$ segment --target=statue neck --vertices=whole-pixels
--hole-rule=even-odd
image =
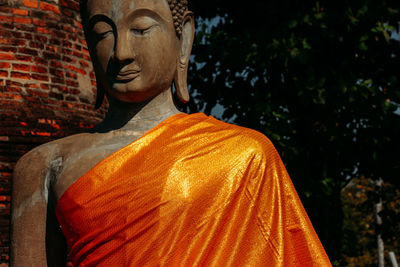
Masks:
[[[180,112],[176,107],[173,101],[171,89],[169,89],[161,93],[152,99],[148,101],[140,103],[131,103],[121,102],[109,96],[109,108],[103,122],[96,126],[94,130],[96,132],[107,132],[117,130],[145,132],[151,129],[167,118]]]

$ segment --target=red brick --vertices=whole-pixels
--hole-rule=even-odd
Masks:
[[[51,136],[51,134],[47,132],[36,132],[36,135],[41,136]]]
[[[5,53],[0,53],[0,60],[11,60],[13,59],[13,55],[11,53],[3,54]]]
[[[24,39],[24,34],[22,32],[18,31],[12,31],[11,33],[14,38],[23,39]]]
[[[49,95],[52,99],[53,98],[60,100],[63,100],[63,94],[56,93],[54,92],[50,92]]]
[[[16,52],[17,50],[17,48],[9,46],[0,46],[0,51],[7,52]]]
[[[62,68],[63,65],[62,62],[53,60],[51,61],[50,62],[50,66],[53,67],[58,68]]]
[[[49,29],[42,27],[36,27],[36,31],[40,33],[47,34],[51,33],[50,32]]]
[[[35,35],[35,40],[40,42],[43,43],[47,43],[48,39],[46,36],[39,35]]]
[[[32,8],[37,8],[38,6],[38,1],[34,0],[24,0],[22,1],[24,6]]]
[[[9,92],[13,92],[18,93],[20,94],[22,90],[21,87],[17,87],[11,86],[13,87],[8,87],[5,89]]]
[[[28,14],[28,10],[21,9],[15,8],[13,8],[13,14],[16,15],[27,16]]]
[[[77,74],[75,73],[70,72],[66,72],[66,77],[68,78],[77,79]]]
[[[62,30],[66,32],[76,32],[76,29],[67,25],[62,25]]]
[[[46,57],[35,57],[34,60],[35,64],[42,65],[47,65],[48,63],[48,61]]]
[[[84,57],[82,53],[75,51],[73,51],[73,54],[75,57],[82,58]]]
[[[0,21],[3,23],[8,22],[12,22],[13,20],[14,19],[10,16],[4,16],[0,15]]]
[[[60,60],[61,58],[61,56],[59,54],[47,52],[43,52],[43,56],[48,59]]]
[[[12,66],[12,70],[22,71],[26,71],[29,72],[30,68],[30,66],[25,64],[13,64]]]
[[[47,45],[46,48],[46,50],[52,52],[57,53],[58,51],[58,47],[57,46]]]
[[[53,89],[57,90],[61,92],[67,93],[68,91],[67,87],[63,86],[56,85],[52,86],[52,90]]]
[[[35,50],[27,48],[20,48],[19,47],[18,52],[22,54],[26,54],[36,56],[38,55],[38,52]]]
[[[42,67],[38,66],[32,66],[31,70],[32,72],[41,73],[47,73],[48,69],[47,71],[47,68]]]
[[[82,75],[86,75],[87,74],[85,70],[80,68],[78,68],[74,66],[70,65],[66,65],[65,68],[72,70],[70,71],[81,73]]]
[[[0,8],[0,12],[6,13],[7,14],[11,14],[12,12],[12,8],[8,6],[1,5]]]
[[[14,54],[14,57],[16,60],[28,62],[32,61],[32,57],[30,56],[20,55],[16,54],[15,56]]]
[[[30,24],[32,22],[30,18],[18,17],[14,17],[13,20],[16,24],[17,23]]]
[[[66,84],[69,86],[75,87],[79,87],[79,85],[76,81],[70,80],[66,80]]]
[[[73,41],[74,42],[78,40],[76,39],[78,39],[76,35],[72,34],[69,34],[68,36],[69,40]]]
[[[41,89],[45,90],[49,90],[50,88],[48,84],[41,83],[40,86]]]
[[[24,85],[26,88],[30,88],[37,89],[40,87],[36,84],[26,84]]]
[[[57,105],[57,106],[59,105],[59,101],[55,101],[50,99],[43,98],[45,99],[41,99],[42,103],[48,105]]]
[[[44,47],[44,45],[42,43],[38,42],[32,42],[32,40],[29,44],[29,47],[34,48],[41,49],[41,51]]]
[[[75,16],[70,10],[66,9],[62,9],[62,13],[66,16],[69,17],[71,17],[71,18]]]
[[[87,68],[85,67],[89,67],[89,66],[88,62],[84,61],[79,61],[79,62],[81,66]]]
[[[10,68],[10,63],[6,62],[0,62],[0,69],[3,69]]]
[[[67,101],[74,102],[78,102],[78,100],[76,96],[67,95],[66,98]]]
[[[19,94],[12,94],[10,95],[11,99],[18,101],[22,101],[22,96]]]
[[[64,32],[55,30],[53,31],[53,35],[57,37],[58,38],[62,39],[66,39],[67,37],[67,36]]]
[[[57,46],[61,45],[61,40],[53,38],[51,39],[50,39],[49,43],[53,45],[59,45]]]
[[[21,31],[32,32],[34,32],[34,28],[33,26],[29,24],[30,25],[24,24],[16,24],[15,27],[16,28]]]
[[[70,63],[75,63],[76,61],[76,60],[72,58],[67,56],[63,56],[62,61],[64,61]]]
[[[23,84],[22,83],[11,80],[8,80],[6,84],[8,85],[6,86],[23,86]]]
[[[0,77],[8,77],[8,71],[6,71],[0,70]]]
[[[27,89],[27,91],[30,95],[35,96],[41,97],[45,98],[43,97],[48,97],[48,93],[47,92],[43,92],[35,90]]]
[[[26,45],[26,41],[25,40],[17,39],[13,39],[12,41],[11,39],[11,44],[14,46],[24,46]]]
[[[66,82],[64,81],[66,80],[55,77],[51,77],[51,82],[54,83],[63,84]]]
[[[78,21],[77,20],[75,24],[78,26],[79,29],[83,29],[82,23]]]
[[[86,47],[87,47],[87,43],[85,39],[83,38],[79,40],[80,43]]]
[[[3,37],[11,37],[12,36],[12,32],[3,30],[0,30],[0,36]]]
[[[19,94],[5,93],[1,93],[0,91],[0,98],[10,99],[18,101],[22,101],[22,96]]]
[[[63,46],[67,48],[72,48],[72,43],[66,40],[63,41]]]
[[[79,11],[79,6],[78,2],[73,1],[61,0],[60,2],[61,6],[69,8],[76,11]]]
[[[49,81],[49,77],[46,75],[34,74],[30,75],[32,76],[32,79],[43,81]]]
[[[60,11],[58,6],[51,4],[43,2],[40,2],[40,6],[39,7],[41,10],[55,12],[53,13],[60,14]]]
[[[64,76],[64,72],[61,70],[59,70],[52,68],[51,67],[50,72],[51,74],[55,76],[63,78]]]
[[[14,72],[15,71],[11,72],[11,78],[23,79],[27,79],[27,80],[31,78],[29,73],[26,73]]]
[[[37,26],[41,26],[44,27],[46,26],[46,22],[45,21],[38,18],[32,18],[32,23]]]
[[[1,27],[3,28],[1,29],[6,29],[13,30],[14,28],[14,24],[10,22],[11,23],[9,23],[5,22],[7,23],[2,23]]]
[[[28,33],[24,33],[24,37],[23,38],[27,40],[32,40],[32,34]]]
[[[17,39],[4,38],[0,38],[0,44],[6,44],[14,46],[25,46],[26,42],[25,40]]]

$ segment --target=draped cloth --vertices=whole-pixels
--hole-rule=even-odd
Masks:
[[[61,197],[57,204],[56,214],[70,249],[70,255],[75,266],[267,266],[332,266],[300,201],[282,162],[271,142],[262,134],[253,130],[225,123],[200,113],[189,115],[181,113],[167,119],[135,141],[103,160],[75,182]]]

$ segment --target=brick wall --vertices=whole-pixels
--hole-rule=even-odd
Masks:
[[[12,170],[17,160],[25,153],[37,145],[81,131],[91,127],[100,120],[104,113],[104,107],[98,111],[94,110],[95,94],[96,89],[94,76],[79,17],[79,0],[54,0],[46,1],[26,0],[0,1],[0,266],[7,266],[9,258],[10,194],[11,190]]]

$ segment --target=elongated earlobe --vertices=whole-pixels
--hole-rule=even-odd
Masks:
[[[96,98],[95,109],[96,109],[100,108],[104,100],[105,92],[105,90],[97,78],[97,89]]]
[[[181,44],[180,54],[177,60],[176,69],[174,80],[174,82],[177,92],[178,97],[181,102],[186,103],[190,100],[187,82],[187,75],[189,64],[190,56],[194,38],[194,22],[193,13],[187,10],[184,15],[182,31],[180,38],[180,46]]]

